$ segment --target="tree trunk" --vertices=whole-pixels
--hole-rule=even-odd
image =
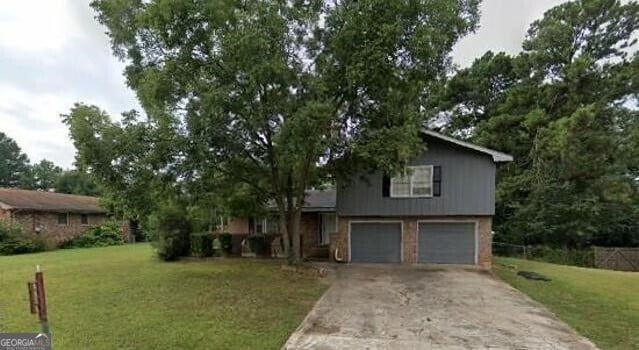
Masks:
[[[277,201],[278,207],[279,225],[281,232],[282,238],[282,245],[284,249],[284,254],[288,257],[290,253],[290,239],[289,232],[290,232],[287,212],[284,204],[280,198]]]
[[[288,240],[285,242],[291,247],[293,243],[292,242],[293,233],[295,230],[294,219],[293,221],[294,213],[293,190],[293,182],[292,177],[289,173],[287,177],[286,194],[286,216],[289,235]],[[287,258],[295,258],[295,252],[289,249],[289,254],[287,254]]]
[[[296,263],[300,262],[302,257],[301,250],[301,237],[300,232],[301,212],[301,208],[296,208],[290,217],[292,218],[291,223],[292,231],[291,229],[292,247],[292,252],[293,262]]]

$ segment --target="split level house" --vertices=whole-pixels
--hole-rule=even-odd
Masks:
[[[361,171],[347,180],[338,182],[334,190],[326,191],[309,191],[302,212],[301,227],[302,251],[304,258],[323,257],[345,262],[384,263],[434,263],[478,265],[490,268],[492,253],[492,220],[495,210],[495,177],[497,164],[513,161],[510,155],[460,140],[429,130],[422,130],[422,137],[426,146],[424,151],[410,162],[409,171],[389,177],[380,172]],[[226,228],[229,233],[271,233],[277,231],[277,220],[268,218],[233,218]]]
[[[0,221],[10,225],[20,225],[26,232],[42,238],[49,246],[53,246],[75,237],[85,232],[93,226],[99,225],[107,219],[107,211],[99,203],[98,198],[94,197],[56,193],[41,191],[35,191],[7,188],[0,188]]]

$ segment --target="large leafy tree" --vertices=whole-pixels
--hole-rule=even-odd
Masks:
[[[400,168],[418,149],[419,131],[434,82],[444,77],[450,67],[450,49],[459,38],[475,28],[478,19],[477,0],[386,1],[378,0],[324,2],[320,0],[296,1],[176,1],[96,0],[91,4],[97,11],[99,21],[107,27],[115,55],[127,62],[126,75],[129,86],[135,90],[149,119],[157,127],[182,140],[171,145],[181,148],[171,162],[178,165],[178,182],[185,183],[215,178],[238,184],[264,199],[272,199],[277,204],[284,241],[291,242],[293,254],[299,255],[299,221],[306,188],[355,162],[385,169]],[[86,143],[74,137],[82,155]],[[91,163],[90,151],[83,159]]]
[[[91,196],[99,196],[103,193],[103,189],[93,175],[87,172],[78,170],[70,170],[62,173],[57,179],[54,187],[55,187],[56,192],[69,194],[73,194]]]
[[[27,173],[29,166],[29,159],[21,150],[15,141],[0,131],[0,187],[15,187],[19,186],[23,177]]]
[[[21,179],[20,187],[25,189],[42,190],[46,191],[55,189],[55,186],[58,179],[63,173],[63,169],[48,160],[44,159],[37,163],[29,166],[26,172],[22,174]]]
[[[470,67],[459,72],[448,82],[441,99],[441,119],[449,132],[470,136],[477,142],[512,153],[517,160],[499,171],[497,227],[502,238],[527,243],[544,243],[568,246],[577,246],[590,243],[619,244],[639,244],[637,237],[629,237],[626,233],[638,229],[638,185],[637,130],[639,123],[636,107],[639,71],[639,57],[636,52],[639,29],[639,5],[633,1],[625,3],[614,0],[582,0],[565,3],[546,12],[543,18],[532,23],[520,54],[516,56],[487,53]]]
[[[116,216],[136,221],[144,218],[152,212],[157,204],[157,195],[168,190],[168,194],[175,181],[175,172],[171,171],[170,157],[175,153],[171,149],[179,147],[168,134],[162,134],[158,125],[147,121],[138,121],[139,117],[135,112],[124,113],[120,122],[113,122],[106,113],[97,107],[77,103],[68,114],[62,116],[63,120],[69,127],[71,136],[77,149],[76,162],[80,171],[89,172],[102,186],[102,198],[113,210]]]

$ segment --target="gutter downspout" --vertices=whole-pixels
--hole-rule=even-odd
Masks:
[[[341,255],[339,251],[339,248],[335,248],[334,252],[334,256],[333,256],[335,261],[339,263],[344,263],[343,258],[342,259]]]

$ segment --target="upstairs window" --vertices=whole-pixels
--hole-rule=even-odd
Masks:
[[[88,225],[89,223],[89,219],[87,214],[82,214],[81,217],[81,224],[84,225]]]
[[[401,174],[391,178],[390,181],[390,196],[398,198],[419,197],[433,197],[433,165],[423,165],[421,166],[410,166],[405,174]]]

